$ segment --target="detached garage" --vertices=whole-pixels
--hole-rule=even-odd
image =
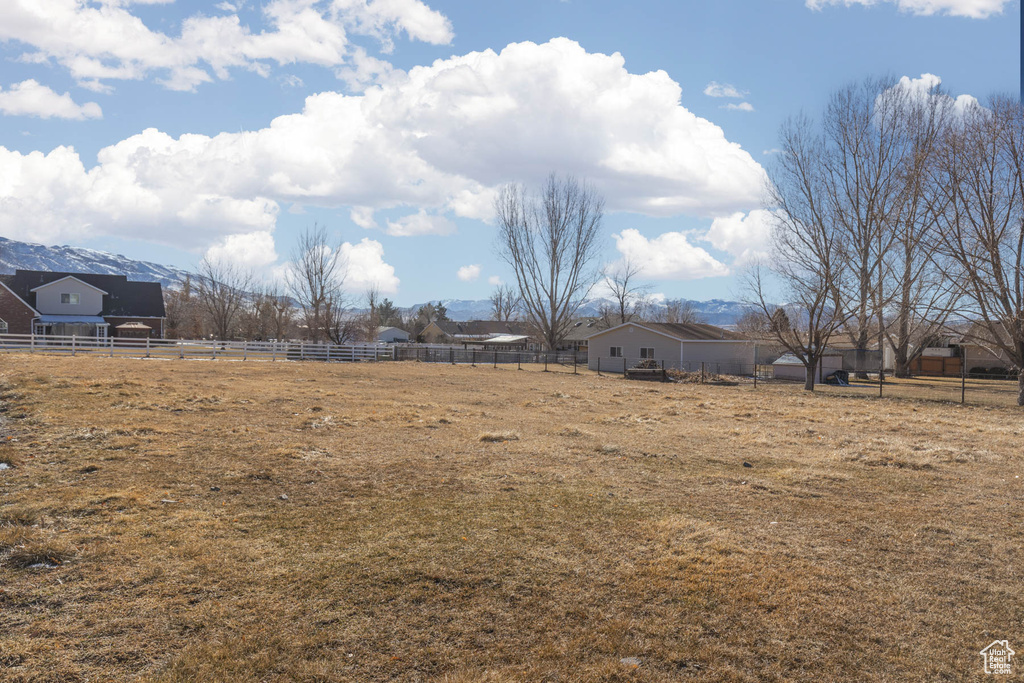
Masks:
[[[665,368],[699,371],[703,362],[707,371],[726,374],[752,373],[753,369],[753,343],[737,333],[710,325],[700,324],[630,322],[591,334],[587,339],[589,355],[588,368],[595,370],[620,373],[645,361],[652,361]]]

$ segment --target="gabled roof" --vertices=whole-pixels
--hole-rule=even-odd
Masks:
[[[584,340],[591,336],[597,332],[609,328],[600,317],[584,317],[574,321],[565,336],[563,341],[577,341]]]
[[[35,292],[41,289],[49,287],[68,280],[73,280],[82,284],[98,292],[103,295],[107,295],[108,292],[73,275],[67,275],[67,276],[48,282],[31,289],[30,292]]]
[[[711,325],[695,323],[670,323],[628,322],[623,324],[593,333],[588,338],[595,338],[609,332],[631,326],[651,331],[681,341],[748,341],[743,335]]]
[[[123,275],[17,270],[14,275],[0,275],[0,280],[16,295],[32,308],[36,307],[36,289],[68,277],[72,277],[105,293],[103,300],[103,309],[99,315],[107,317],[145,317],[162,318],[166,316],[160,283],[130,281]]]

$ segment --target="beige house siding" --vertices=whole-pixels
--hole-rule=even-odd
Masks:
[[[753,365],[753,344],[746,341],[681,341],[655,331],[637,327],[628,326],[596,334],[588,339],[588,368],[597,370],[599,362],[601,371],[621,372],[623,368],[635,365],[641,358],[641,348],[654,348],[654,360],[664,364],[666,368],[692,367],[699,370],[701,363],[720,365],[723,372],[727,371],[726,365]],[[621,347],[623,358],[611,357],[611,347]]]

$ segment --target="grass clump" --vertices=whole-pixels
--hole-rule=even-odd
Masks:
[[[520,439],[519,433],[512,431],[504,431],[502,432],[491,432],[480,434],[479,441],[487,443],[497,443],[511,441],[516,441]]]

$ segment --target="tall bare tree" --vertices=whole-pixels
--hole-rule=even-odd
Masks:
[[[492,319],[498,321],[505,321],[514,320],[517,316],[522,302],[522,298],[518,290],[514,287],[508,284],[502,284],[497,286],[490,296],[490,300],[492,308],[491,315]]]
[[[552,173],[538,196],[530,196],[522,185],[512,184],[502,187],[495,202],[495,209],[499,231],[499,253],[514,271],[526,316],[536,327],[548,349],[556,349],[566,336],[576,312],[599,277],[593,265],[597,255],[597,240],[603,215],[604,200],[592,187],[571,177],[562,179]]]
[[[845,331],[857,349],[866,349],[880,337],[887,300],[885,259],[894,238],[894,231],[890,229],[904,197],[903,155],[907,147],[911,129],[905,114],[911,91],[890,79],[869,79],[840,89],[832,95],[821,120],[824,200],[831,218],[843,232],[842,243],[853,284],[851,291],[852,314]]]
[[[290,267],[286,274],[286,280],[289,291],[299,306],[302,321],[309,339],[315,342],[341,337],[346,329],[345,320],[346,307],[343,286],[347,275],[348,265],[342,255],[340,241],[331,241],[324,226],[315,225],[300,234],[293,253]]]
[[[605,285],[611,293],[612,306],[610,311],[602,311],[602,318],[610,318],[605,321],[608,325],[623,324],[637,318],[642,317],[648,305],[647,297],[651,286],[637,282],[642,270],[640,264],[627,257],[621,262],[607,266],[602,272],[602,277]]]
[[[208,257],[201,260],[197,280],[197,300],[201,309],[205,312],[210,322],[215,337],[220,340],[226,340],[231,337],[238,317],[244,306],[253,282],[252,272],[224,259],[212,259]]]
[[[911,93],[899,101],[903,124],[907,130],[902,148],[898,181],[902,190],[893,212],[889,213],[885,228],[889,232],[888,247],[880,260],[883,288],[890,294],[876,302],[881,316],[878,325],[887,346],[893,350],[895,375],[899,377],[909,377],[911,362],[921,354],[927,342],[940,332],[956,305],[961,288],[959,282],[944,277],[949,268],[946,257],[941,249],[944,209],[948,201],[935,173],[943,138],[954,116],[953,101],[936,87],[925,93]]]
[[[778,343],[800,360],[806,370],[805,389],[814,391],[815,373],[830,341],[843,327],[851,316],[849,286],[842,229],[835,220],[830,209],[827,169],[824,163],[824,140],[807,117],[799,117],[784,124],[781,131],[781,151],[769,172],[768,205],[775,208],[770,261],[755,264],[747,273],[746,285],[749,305],[758,310],[769,320],[786,319],[787,324],[769,324],[769,332]],[[771,303],[773,293],[787,303],[786,310],[780,315],[778,306]]]
[[[946,276],[964,283],[964,309],[976,320],[968,336],[970,340],[1004,356],[1019,372],[1017,404],[1024,406],[1024,109],[1020,103],[1008,97],[994,97],[983,107],[977,104],[968,105],[951,126],[941,153],[939,183],[946,193],[945,216],[949,226],[943,231],[943,250],[955,267]]]

